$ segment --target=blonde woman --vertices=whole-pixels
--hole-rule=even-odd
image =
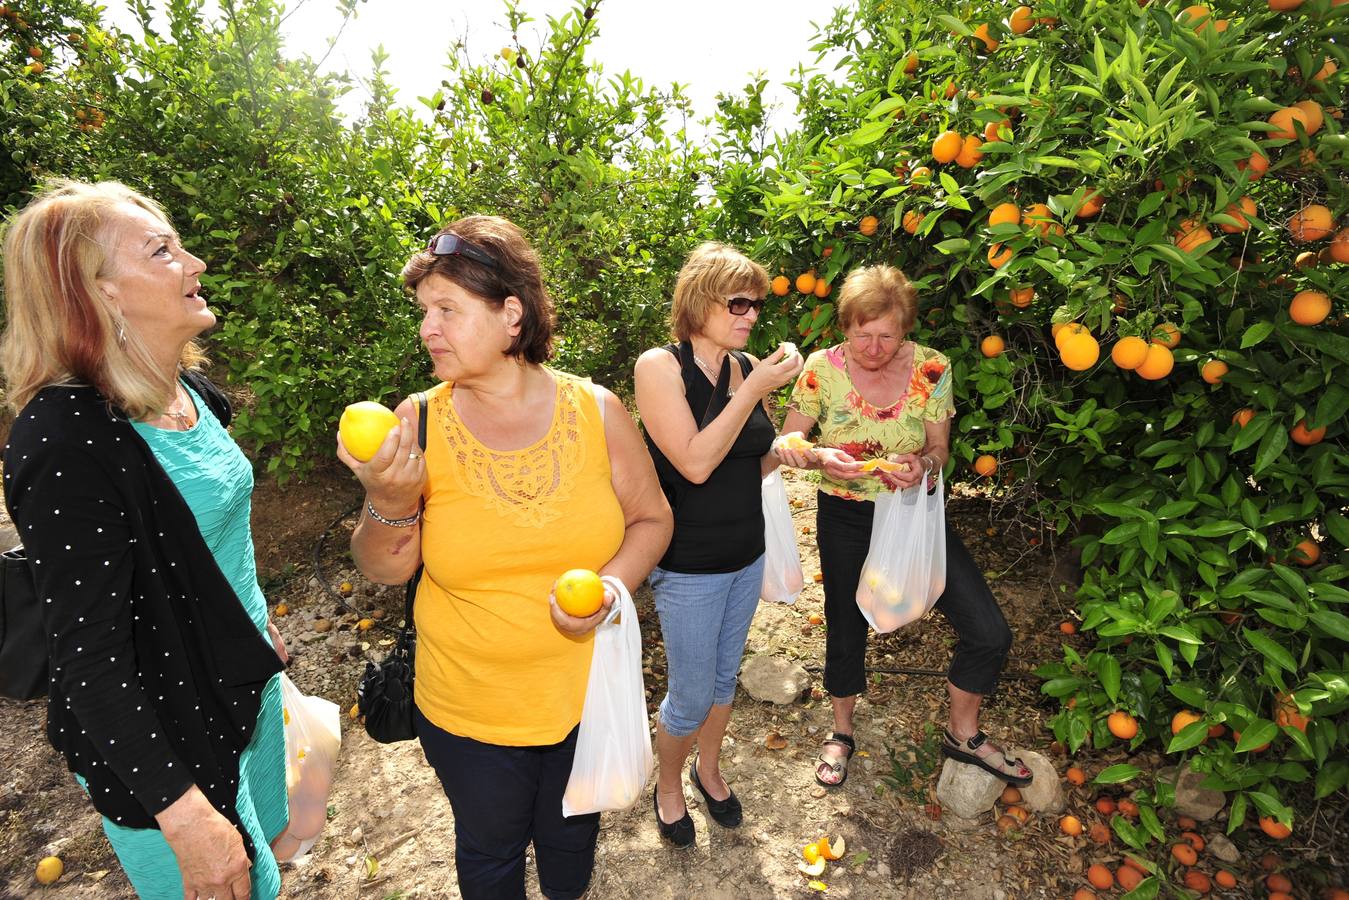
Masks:
[[[742,352],[762,309],[770,280],[763,268],[726,244],[703,243],[690,254],[678,276],[672,306],[672,343],[643,353],[635,370],[636,398],[652,459],[674,514],[674,538],[651,578],[667,656],[669,689],[660,706],[657,728],[658,780],[652,802],[660,835],[675,846],[687,847],[695,841],[694,824],[686,809],[681,786],[682,765],[695,741],[698,749],[689,771],[690,783],[703,795],[709,815],[725,828],[742,823],[742,805],[723,777],[719,762],[748,628],[758,602],[763,575],[764,533],[760,487],[763,476],[779,464],[770,451],[775,432],[763,401],[773,391],[791,382],[801,368],[800,356],[781,347],[761,362]]]
[[[274,898],[280,890],[280,874],[269,845],[287,826],[284,740],[278,674],[287,655],[257,582],[250,526],[251,465],[227,433],[229,402],[197,369],[203,359],[194,339],[216,322],[200,290],[204,263],[185,249],[162,208],[118,183],[60,182],[40,195],[8,223],[4,246],[4,285],[8,316],[2,351],[8,401],[18,411],[5,454],[5,498],[30,562],[49,637],[48,737],[87,791],[132,886],[141,898]]]

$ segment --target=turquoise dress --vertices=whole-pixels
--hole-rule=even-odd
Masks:
[[[174,431],[133,423],[190,508],[215,560],[269,647],[266,600],[258,584],[250,524],[253,481],[252,466],[201,397],[184,384],[198,412],[196,425],[188,431]],[[281,889],[280,871],[269,845],[289,823],[283,717],[279,674],[270,679],[263,693],[256,731],[241,758],[236,810],[255,847],[251,874],[253,900],[274,900]],[[132,885],[142,899],[181,900],[184,892],[176,858],[159,830],[123,827],[103,816],[103,828]]]

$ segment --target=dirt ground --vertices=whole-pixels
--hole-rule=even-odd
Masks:
[[[661,843],[648,804],[604,817],[590,898],[759,898],[815,896],[820,887],[798,872],[802,846],[825,835],[845,837],[848,853],[819,879],[829,896],[860,898],[969,898],[979,900],[1072,896],[1090,862],[1120,860],[1118,849],[1060,835],[1054,817],[1033,817],[1023,830],[1003,837],[988,816],[972,830],[962,830],[933,803],[939,761],[934,736],[944,721],[944,678],[882,671],[902,668],[944,670],[955,636],[939,615],[871,642],[872,682],[857,712],[858,754],[845,787],[828,793],[813,782],[813,762],[832,719],[819,687],[825,626],[809,624],[809,615],[822,612],[822,590],[809,577],[819,569],[814,537],[815,484],[791,471],[787,477],[808,585],[795,606],[761,604],[745,652],[800,660],[812,675],[812,688],[794,703],[780,706],[756,701],[740,690],[724,752],[723,770],[745,806],[745,822],[738,830],[721,829],[705,815],[691,786],[685,791],[698,833],[696,848],[678,852]],[[270,602],[288,607],[276,620],[294,655],[289,674],[299,687],[349,708],[365,660],[382,658],[401,612],[400,591],[367,584],[352,568],[346,549],[357,492],[346,470],[327,469],[286,488],[260,482],[253,512],[260,570]],[[343,745],[324,834],[309,857],[284,869],[284,896],[298,898],[457,897],[451,808],[415,742],[380,746],[344,715]],[[121,898],[134,896],[100,831],[98,819],[42,733],[44,704],[0,701],[0,759],[0,897]],[[994,519],[988,498],[964,493],[950,498],[947,511],[988,577],[1016,637],[1003,685],[986,703],[983,726],[1001,744],[1053,753],[1046,721],[1053,710],[1030,671],[1060,653],[1058,623],[1071,615],[1063,575],[1069,568],[1023,527]],[[665,663],[650,593],[645,587],[636,597],[642,624],[649,706],[653,713],[664,692]],[[50,853],[62,856],[66,873],[54,887],[41,890],[31,875],[37,860]],[[1070,793],[1069,808],[1087,822],[1094,818],[1087,787]],[[344,603],[380,621],[375,629],[361,633]],[[1090,774],[1120,758],[1078,759]],[[786,738],[783,749],[768,749],[770,733]],[[530,861],[530,897],[539,896]],[[1069,763],[1053,755],[1061,772]]]

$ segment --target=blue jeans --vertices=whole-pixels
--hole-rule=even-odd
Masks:
[[[650,576],[666,651],[668,675],[667,693],[659,708],[660,724],[669,735],[680,738],[697,731],[713,705],[726,705],[732,702],[748,630],[757,605],[763,578],[764,559],[761,555],[755,562],[735,572],[719,574],[692,574],[673,572],[657,567]]]

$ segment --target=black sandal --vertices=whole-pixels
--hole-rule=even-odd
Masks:
[[[818,763],[815,769],[815,780],[821,785],[827,788],[841,787],[847,780],[849,763],[856,750],[855,739],[850,735],[831,732],[823,742],[821,752],[817,759]],[[846,750],[846,755],[842,760],[834,761],[824,754],[823,749],[831,744]],[[836,775],[840,776],[837,782],[827,782],[820,777],[820,765],[826,766]]]
[[[694,844],[696,837],[695,825],[686,808],[685,812],[682,818],[673,823],[664,822],[660,814],[658,800],[658,785],[653,791],[653,805],[657,822],[661,837],[676,847],[681,848],[687,848]]]
[[[993,745],[993,751],[985,757],[978,756],[977,751],[986,741],[986,733],[979,731],[967,741],[960,741],[946,728],[942,745],[942,754],[952,759],[979,767],[1012,786],[1020,788],[1029,785],[1033,779],[1033,774],[1019,758],[1008,757],[1000,747]],[[1022,775],[1007,771],[1002,767],[1010,767],[1027,774]],[[999,763],[992,762],[995,756]]]
[[[727,828],[735,828],[741,824],[743,819],[741,803],[732,790],[726,800],[716,800],[702,787],[697,770],[698,753],[695,757],[690,769],[690,781],[703,797],[709,814],[720,825]]]

